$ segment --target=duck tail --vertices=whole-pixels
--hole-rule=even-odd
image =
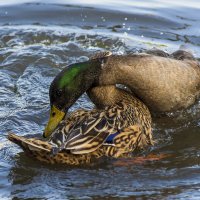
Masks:
[[[57,155],[52,154],[52,145],[47,142],[34,138],[26,138],[22,136],[19,136],[13,133],[9,133],[7,137],[10,141],[16,144],[22,148],[26,154],[40,161],[50,164],[60,164],[75,165],[89,163],[91,162],[92,157],[97,157],[99,156],[95,154],[92,156],[91,154],[81,155],[74,155],[70,153],[67,151],[63,151],[56,154]]]
[[[30,138],[26,138],[22,136],[19,136],[13,133],[9,133],[7,139],[21,147],[24,151],[28,153],[39,152],[49,152],[50,154],[51,150],[51,145],[48,143],[44,141],[38,140],[40,139]]]

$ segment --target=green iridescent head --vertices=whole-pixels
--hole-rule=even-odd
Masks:
[[[46,127],[43,135],[44,137],[48,137],[57,126],[59,122],[63,119],[68,110],[82,94],[90,88],[95,82],[98,78],[101,70],[101,61],[98,59],[93,59],[95,60],[91,60],[84,62],[73,64],[67,67],[60,72],[55,78],[51,84],[49,92],[51,109],[49,121]]]

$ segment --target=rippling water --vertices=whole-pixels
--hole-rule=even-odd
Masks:
[[[178,49],[181,45],[185,45],[192,50],[196,57],[200,58],[200,3],[196,0],[187,1],[157,0],[148,1],[124,0],[119,2],[111,0],[107,1],[102,0],[90,1],[51,1],[20,1],[12,0],[8,2],[0,0],[0,128],[0,199],[98,199],[116,199],[121,198],[132,199],[136,198],[141,199],[200,199],[200,106],[199,102],[187,110],[168,114],[168,116],[154,118],[154,136],[157,140],[156,146],[144,153],[156,153],[169,154],[170,156],[162,160],[143,163],[137,163],[130,159],[108,160],[96,164],[77,167],[49,166],[28,158],[17,146],[9,142],[6,138],[8,132],[13,131],[20,135],[41,135],[48,118],[49,106],[48,88],[55,75],[65,66],[72,63],[86,60],[97,51],[109,50],[119,54],[139,51],[155,47],[171,52]],[[72,109],[80,107],[92,108],[92,104],[84,94]]]

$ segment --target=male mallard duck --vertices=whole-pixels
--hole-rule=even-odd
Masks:
[[[128,87],[132,92],[134,94],[147,105],[150,110],[160,112],[174,111],[183,108],[185,108],[193,104],[200,94],[200,71],[199,62],[193,58],[191,54],[185,51],[180,50],[170,55],[162,51],[153,51],[149,54],[116,55],[109,53],[99,54],[88,61],[73,64],[65,68],[56,76],[51,85],[49,90],[51,108],[49,121],[44,132],[44,137],[48,137],[64,117],[70,107],[85,91],[94,86],[122,84]]]
[[[132,152],[137,148],[142,148],[148,145],[152,144],[151,125],[151,116],[149,111],[145,104],[144,104],[130,93],[114,86],[102,86],[94,87],[88,91],[89,95],[93,101],[97,102],[97,107],[90,111],[81,109],[72,113],[61,122],[52,134],[47,142],[37,139],[30,138],[28,139],[13,134],[9,134],[8,139],[22,147],[24,151],[41,161],[44,161],[48,163],[53,163],[76,164],[91,162],[91,158],[98,158],[102,156],[119,157],[126,156]]]

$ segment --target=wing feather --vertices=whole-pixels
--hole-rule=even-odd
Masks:
[[[113,132],[113,126],[108,126],[105,117],[102,117],[92,123],[94,124],[88,124],[88,128],[84,130],[87,130],[87,134],[85,133],[80,133],[66,142],[65,148],[68,149],[81,149],[87,147],[88,150],[86,151],[90,152],[96,150],[96,146],[98,149],[99,145],[102,145],[104,141],[105,141],[109,134]],[[89,150],[89,147],[91,147],[91,150]],[[86,126],[86,124],[83,125]],[[95,150],[92,150],[93,149]]]
[[[97,136],[99,137],[95,137],[86,144],[83,145],[78,147],[76,145],[76,148],[71,150],[71,153],[76,154],[83,154],[92,152],[99,148],[105,141],[108,135],[109,135],[108,132],[102,132]]]
[[[124,107],[120,105],[111,106],[102,111],[98,110],[88,111],[81,111],[80,119],[78,113],[72,115],[72,119],[65,120],[69,122],[70,120],[73,125],[65,131],[65,127],[60,127],[57,133],[54,133],[52,137],[50,142],[59,148],[59,150],[66,149],[70,151],[75,154],[79,154],[88,153],[94,151],[98,148],[105,143],[106,140],[109,135],[120,131],[128,125],[128,122],[124,121],[122,116],[126,114],[126,110],[123,109]],[[60,133],[64,135],[63,137],[59,137]],[[62,138],[62,141],[59,141],[59,138]]]

